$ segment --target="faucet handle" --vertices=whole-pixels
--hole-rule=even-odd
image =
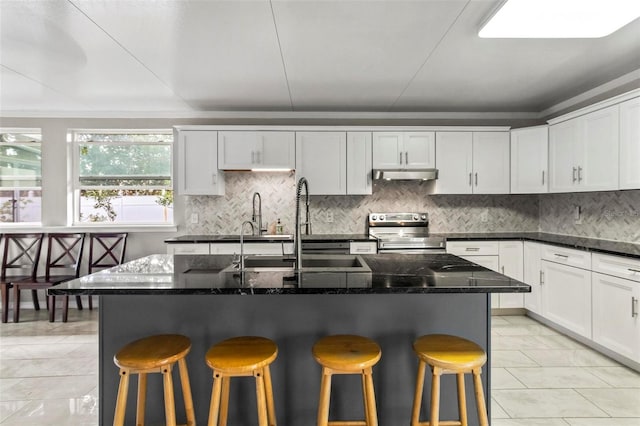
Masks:
[[[239,268],[241,264],[241,257],[239,254],[235,253],[234,252],[232,259],[232,265],[234,265],[234,267]]]

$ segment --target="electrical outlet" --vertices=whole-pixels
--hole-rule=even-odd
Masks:
[[[329,223],[333,223],[334,221],[334,215],[332,211],[327,211],[326,216],[326,222]]]
[[[489,213],[488,209],[485,209],[481,212],[480,217],[481,222],[485,223],[489,221]]]
[[[575,225],[576,224],[581,224],[582,222],[582,209],[580,205],[576,205],[575,207],[574,205],[574,210],[573,215]]]
[[[192,213],[191,216],[191,223],[193,224],[197,224],[199,222],[199,218],[197,213]]]

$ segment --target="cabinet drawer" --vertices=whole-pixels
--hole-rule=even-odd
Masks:
[[[544,245],[542,251],[542,259],[557,263],[563,264],[584,269],[591,269],[591,253],[586,251],[579,250],[550,245]]]
[[[447,252],[456,255],[462,256],[469,255],[478,256],[499,255],[499,241],[447,241],[446,246]]]
[[[593,271],[605,274],[640,282],[640,260],[626,257],[594,253],[592,256],[592,267]]]
[[[350,242],[350,254],[375,254],[377,251],[377,242]]]
[[[183,244],[167,244],[167,254],[187,255],[209,254],[209,243],[185,243]]]

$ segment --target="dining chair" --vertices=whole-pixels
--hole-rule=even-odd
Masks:
[[[124,262],[126,246],[126,242],[128,233],[89,233],[89,257],[88,274],[119,265]],[[92,295],[88,295],[88,303],[89,309],[93,309]]]
[[[45,271],[45,275],[19,281],[12,281],[14,302],[14,322],[19,322],[19,312],[20,292],[24,289],[30,289],[34,292],[39,289],[45,289],[79,277],[85,234],[81,233],[53,233],[47,235],[48,243]],[[55,322],[55,296],[49,294],[47,298],[49,313],[49,322]],[[63,296],[63,313],[62,318],[63,322],[67,322],[68,314],[68,296]],[[82,309],[80,297],[76,296],[77,309]]]
[[[44,233],[17,233],[15,234],[4,234],[4,243],[0,275],[0,290],[2,302],[2,323],[8,322],[9,300],[9,289],[13,287],[13,282],[27,280],[34,280],[37,274],[38,263],[40,258],[41,249]],[[39,310],[39,305],[36,291],[32,290],[32,296],[35,310]],[[19,305],[14,305],[14,321],[19,310]]]

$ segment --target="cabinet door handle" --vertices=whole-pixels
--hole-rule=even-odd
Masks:
[[[477,188],[478,184],[478,174],[476,171],[475,176],[475,185]]]
[[[572,177],[572,181],[574,184],[577,180],[576,174],[577,172],[577,168],[575,167],[573,167]]]
[[[465,251],[475,251],[473,252],[479,251],[479,248],[477,247],[467,247],[466,246]]]
[[[504,266],[501,266],[501,272],[504,276],[505,270]]]
[[[578,182],[581,182],[582,180],[582,167],[579,166],[578,169]]]
[[[261,164],[261,151],[256,151],[256,162],[257,164]]]
[[[632,318],[634,318],[638,316],[637,307],[638,302],[638,298],[632,297]]]
[[[540,285],[543,285],[544,283],[544,273],[541,269],[539,275],[540,275],[539,279]]]
[[[408,153],[406,150],[405,155],[405,165],[408,165]]]
[[[570,256],[562,254],[554,253],[555,256],[560,257],[567,259]]]
[[[472,186],[472,173],[469,173],[469,186]]]
[[[543,169],[542,174],[542,185],[546,184],[545,183],[545,172]]]
[[[640,270],[632,268],[628,268],[628,271],[635,273],[640,273]]]
[[[217,184],[217,174],[212,174],[212,184],[215,185]]]
[[[399,156],[401,157],[399,159],[400,161],[401,166],[403,164],[402,159],[402,152],[400,152]]]

